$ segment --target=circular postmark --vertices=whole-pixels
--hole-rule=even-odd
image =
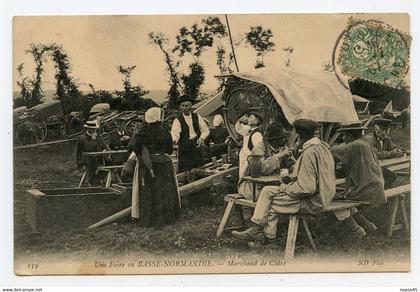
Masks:
[[[350,18],[347,27],[338,37],[334,47],[332,58],[332,63],[335,74],[341,84],[348,89],[348,80],[361,79],[387,86],[393,88],[399,88],[403,83],[409,67],[409,53],[410,37],[400,32],[389,25],[380,21],[374,20],[358,20]]]

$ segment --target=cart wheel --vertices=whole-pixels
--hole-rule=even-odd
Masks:
[[[135,119],[130,120],[125,124],[124,128],[130,135],[134,134],[134,132],[141,128],[144,122],[142,119],[137,118]]]

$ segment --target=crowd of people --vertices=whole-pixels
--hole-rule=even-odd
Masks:
[[[248,112],[238,119],[235,125],[235,131],[243,138],[238,148],[239,172],[238,193],[248,200],[255,199],[256,203],[249,228],[243,232],[233,231],[232,235],[236,238],[265,244],[275,241],[280,216],[301,212],[315,214],[323,210],[333,199],[352,200],[363,202],[361,207],[335,211],[334,215],[347,229],[351,235],[360,238],[371,232],[375,232],[378,228],[374,222],[370,222],[363,214],[366,208],[379,206],[385,202],[384,189],[390,186],[395,179],[395,174],[379,165],[379,159],[398,157],[404,155],[404,150],[392,142],[388,136],[392,120],[381,118],[376,119],[372,133],[365,134],[366,130],[360,123],[342,126],[336,131],[341,134],[340,142],[330,145],[320,139],[319,134],[320,123],[307,119],[299,119],[294,122],[292,131],[287,131],[281,123],[275,122],[268,124],[264,132],[260,127],[264,121],[262,116],[256,112]],[[96,157],[84,157],[82,152],[92,152],[105,150],[126,149],[127,153],[124,160],[123,176],[131,178],[133,183],[131,217],[143,227],[158,226],[174,223],[181,215],[181,201],[178,189],[177,173],[184,172],[187,177],[196,169],[204,165],[206,157],[221,157],[228,152],[228,132],[220,115],[213,116],[213,125],[211,129],[204,118],[191,110],[194,100],[185,94],[178,99],[179,111],[169,128],[164,123],[164,111],[156,106],[145,113],[145,125],[131,136],[126,133],[121,120],[116,120],[116,128],[110,135],[110,142],[105,146],[97,132],[100,126],[97,122],[91,121],[85,124],[86,131],[79,139],[78,155],[79,167],[85,166],[88,171],[89,183],[93,185],[98,183],[97,167],[99,162]],[[249,176],[253,170],[251,160],[256,159],[262,164],[259,170],[261,175],[280,174],[279,185],[259,187],[255,190],[250,182],[244,178]],[[345,188],[337,192],[335,183],[337,165],[341,165],[346,178]],[[178,170],[175,169],[171,156],[174,150],[177,145],[178,155]]]

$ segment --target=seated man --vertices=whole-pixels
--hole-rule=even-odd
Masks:
[[[318,127],[317,123],[311,120],[305,119],[299,119],[294,122],[295,129],[302,143],[303,150],[298,158],[294,167],[293,174],[296,179],[290,184],[282,184],[279,186],[265,186],[262,190],[257,202],[254,212],[251,225],[246,231],[241,232],[233,231],[232,234],[238,239],[268,243],[275,240],[277,229],[277,225],[279,214],[294,214],[299,212],[316,213],[320,211],[330,203],[335,194],[335,179],[334,160],[329,148],[328,144],[319,140],[315,135],[315,131]]]
[[[126,132],[124,128],[124,120],[118,117],[115,121],[116,129],[110,133],[110,144],[109,146],[111,150],[127,149],[128,145],[130,141],[130,137]]]
[[[83,156],[83,152],[97,152],[101,151],[105,149],[105,147],[100,140],[98,134],[99,124],[95,121],[87,121],[84,127],[86,128],[86,132],[81,135],[78,140],[77,149],[77,159],[78,167],[86,167],[87,171],[88,181],[90,186],[99,184],[100,179],[97,175],[97,167],[102,158],[98,157],[87,157]]]
[[[225,144],[226,139],[229,135],[228,131],[223,125],[224,122],[222,116],[218,114],[214,116],[213,120],[213,124],[214,128],[210,129],[209,136],[206,138],[205,143],[206,146],[209,146],[209,157],[221,158],[221,155],[226,154],[228,150],[228,146],[226,142]]]
[[[346,177],[346,186],[344,191],[337,194],[335,198],[352,200],[361,202],[365,205],[373,206],[377,206],[386,202],[384,191],[384,182],[380,165],[372,145],[360,136],[365,128],[358,124],[354,124],[339,129],[342,135],[344,143],[332,147],[331,151],[335,159],[343,163]],[[342,210],[334,212],[338,220],[343,221],[351,233],[359,238],[366,235],[366,231],[373,232],[377,230],[376,225],[365,218],[355,207],[350,210]],[[362,224],[359,227],[358,223]]]
[[[376,153],[378,159],[385,159],[401,157],[404,153],[401,148],[394,144],[388,136],[387,136],[390,130],[391,120],[382,118],[375,119],[374,131],[364,136],[363,139],[369,142],[373,146]],[[385,184],[385,190],[392,186],[392,183],[396,180],[397,176],[393,172],[389,170],[385,167],[382,168]]]
[[[286,138],[291,134],[284,131],[284,127],[279,123],[273,123],[268,125],[263,141],[257,144],[251,151],[251,155],[258,155],[262,157],[262,175],[271,175],[275,173],[279,174],[281,168],[290,169],[294,163],[289,157],[291,150],[286,147]],[[251,200],[253,195],[253,185],[252,183],[241,178],[238,183],[238,192],[247,199]],[[248,165],[245,170],[245,176],[250,176]],[[261,189],[257,189],[256,197],[258,198]]]
[[[392,142],[388,136],[390,129],[391,124],[391,120],[383,118],[379,118],[375,120],[374,131],[364,136],[363,139],[364,139],[373,145],[377,154],[378,159],[387,159],[391,158],[400,157],[404,154],[401,148]]]
[[[116,129],[110,133],[109,142],[109,150],[125,150],[129,147],[130,137],[124,127],[125,121],[118,117],[115,121]],[[107,165],[120,165],[125,163],[128,158],[128,154],[117,154],[119,155],[114,155],[107,161]]]

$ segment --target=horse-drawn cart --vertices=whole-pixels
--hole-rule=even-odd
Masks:
[[[332,137],[335,127],[339,123],[350,123],[357,122],[358,118],[350,91],[342,86],[334,76],[321,72],[316,76],[288,70],[274,71],[265,68],[246,73],[237,73],[227,76],[226,87],[222,98],[224,102],[224,118],[229,132],[233,140],[238,141],[240,137],[234,126],[237,120],[247,112],[252,111],[257,112],[263,117],[262,131],[264,131],[269,123],[275,122],[281,122],[287,129],[291,129],[294,121],[300,118],[312,119],[322,124],[320,135],[322,139],[328,141]]]
[[[14,138],[15,144],[22,145],[38,143],[45,141],[49,136],[59,136],[55,138],[60,138],[61,134],[64,129],[64,117],[62,107],[60,101],[54,100],[56,101],[44,102],[29,109],[25,108],[14,109],[13,114]]]

